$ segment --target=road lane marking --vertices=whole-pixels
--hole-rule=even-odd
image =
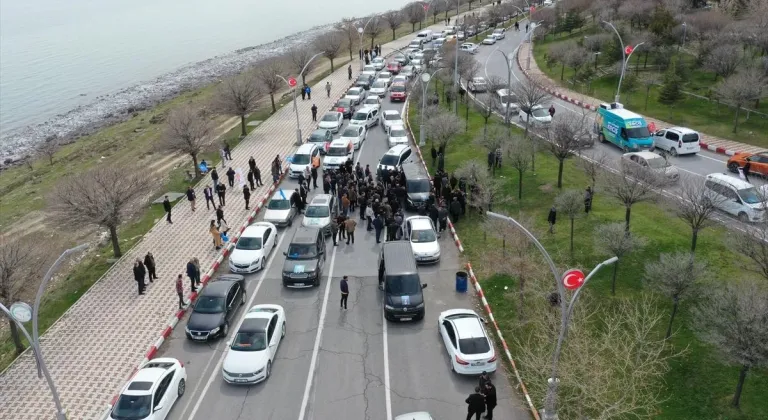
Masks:
[[[337,248],[333,246],[333,251],[323,301],[319,318],[318,330],[316,336],[309,370],[303,396],[298,420],[304,420],[308,404],[314,376],[324,327],[324,323],[327,313],[327,306],[333,277],[333,273]]]
[[[388,346],[388,322],[382,309],[383,331],[383,341],[384,363],[384,380],[385,396],[386,416],[386,420],[392,420],[391,395],[390,380]]]
[[[263,283],[275,257],[278,255],[281,243],[286,234],[280,235],[278,242],[274,248],[273,252],[261,274],[259,281],[248,302],[245,310],[240,317],[238,321],[237,326],[232,334],[236,333],[239,329],[248,311],[247,309],[251,307]],[[207,393],[215,377],[221,368],[226,351],[221,352],[221,353],[215,369],[210,372],[209,377],[189,416],[185,416],[189,403],[186,405],[181,417],[183,419],[194,419],[196,414],[204,400]],[[216,347],[218,348],[222,343],[226,343],[227,337],[221,339]],[[217,353],[214,352],[206,367],[206,372],[212,360]],[[195,395],[193,391],[193,396]]]

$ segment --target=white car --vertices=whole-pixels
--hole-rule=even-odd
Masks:
[[[648,151],[642,151],[638,152],[633,152],[622,154],[622,165],[631,165],[652,175],[658,176],[662,179],[666,179],[668,181],[675,182],[679,180],[679,173],[676,167],[670,164],[667,159],[655,153]]]
[[[361,74],[375,76],[375,75],[377,71],[374,65],[370,64],[364,66],[363,71]]]
[[[369,96],[363,101],[362,106],[363,107],[371,108],[373,109],[380,110],[381,105],[381,101],[379,97],[377,96]]]
[[[365,97],[365,91],[363,88],[359,88],[353,87],[348,90],[345,97],[351,100],[355,105],[359,105]]]
[[[474,54],[478,52],[478,47],[476,44],[472,43],[465,43],[460,46],[460,50],[471,54]]]
[[[385,81],[389,87],[390,83],[391,85],[393,74],[387,71],[383,71],[378,74],[376,81]]]
[[[427,412],[413,412],[400,415],[396,416],[393,420],[433,420],[433,417]]]
[[[420,59],[413,59],[410,64],[416,73],[421,72],[423,67],[422,60]]]
[[[367,137],[367,130],[365,126],[357,125],[353,126],[349,126],[343,131],[341,135],[340,140],[347,140],[352,142],[356,150],[358,150]]]
[[[477,92],[487,92],[488,88],[488,84],[486,80],[482,77],[475,77],[468,81],[468,87],[469,91],[474,93]]]
[[[371,95],[375,95],[376,97],[383,98],[386,94],[388,88],[387,81],[377,80],[371,86],[369,91]]]
[[[485,45],[493,45],[495,44],[497,40],[493,35],[490,35],[483,39],[482,44]]]
[[[381,158],[377,166],[377,175],[381,173],[381,171],[385,169],[390,170],[400,170],[403,165],[411,155],[411,148],[407,145],[396,145],[388,150]]]
[[[187,376],[186,370],[182,362],[176,359],[161,357],[146,362],[140,367],[123,388],[111,410],[108,420],[138,419],[147,420],[163,420],[167,418],[169,412],[178,399],[185,393]]]
[[[494,29],[492,36],[498,40],[500,39],[504,39],[505,37],[505,29],[501,28]]]
[[[392,83],[400,83],[407,84],[409,79],[408,80],[408,76],[401,74],[399,74],[393,78]]]
[[[229,257],[229,268],[232,273],[252,273],[264,268],[266,263],[266,258],[274,248],[277,240],[277,228],[272,223],[266,222],[257,222],[247,227],[241,234],[232,252]]]
[[[385,66],[386,65],[383,57],[376,57],[371,61],[371,65],[373,65],[376,71],[378,71],[382,70]]]
[[[413,216],[406,219],[404,228],[405,238],[410,241],[412,250],[417,263],[427,263],[438,262],[440,258],[440,248],[437,231],[430,218],[426,216]]]
[[[334,133],[338,133],[344,123],[343,113],[332,111],[328,112],[320,119],[318,127],[322,129],[327,129]]]
[[[389,129],[388,134],[388,144],[390,148],[396,146],[394,145],[403,144],[407,145],[409,141],[407,131],[403,125],[399,125],[397,126],[393,126]]]
[[[333,214],[334,206],[334,196],[329,194],[317,194],[307,206],[302,223],[302,226],[309,227],[315,227],[323,230],[325,234],[330,234],[330,228],[331,218]]]
[[[451,369],[458,374],[471,375],[478,375],[484,372],[494,372],[497,368],[497,356],[484,326],[484,322],[474,311],[466,309],[455,309],[442,312],[438,319],[438,328],[451,361]]]
[[[394,110],[385,110],[381,115],[382,124],[381,122],[382,129],[387,133],[392,126],[404,126],[404,123],[402,119],[401,115],[398,111]]]
[[[552,118],[547,109],[546,109],[540,105],[536,105],[531,108],[524,107],[520,107],[518,113],[520,122],[525,123],[529,122],[533,126],[543,126],[551,124]]]
[[[290,198],[292,191],[285,191],[279,188],[273,195],[265,208],[264,220],[278,226],[291,226],[297,210],[291,205]]]
[[[225,381],[232,384],[253,384],[261,382],[269,378],[271,374],[273,364],[280,344],[286,332],[286,318],[284,308],[278,305],[266,304],[260,304],[252,307],[246,314],[226,353],[222,366],[222,375]]]

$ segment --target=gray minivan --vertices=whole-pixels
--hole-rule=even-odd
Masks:
[[[292,287],[299,288],[319,286],[326,257],[326,246],[324,236],[320,228],[314,227],[302,227],[296,230],[287,250],[284,254],[286,257],[284,264],[282,275],[282,282],[285,287]]]
[[[423,290],[428,285],[421,283],[412,249],[409,242],[403,241],[392,241],[384,244],[380,252],[378,266],[379,288],[384,291],[384,315],[387,320],[394,321],[407,321],[423,319],[425,314],[425,304]]]

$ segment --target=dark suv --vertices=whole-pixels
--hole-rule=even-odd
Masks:
[[[229,326],[238,308],[246,302],[245,278],[240,275],[223,275],[208,283],[197,298],[196,302],[185,329],[187,338],[196,341],[205,341],[219,337],[225,337],[228,333]]]
[[[313,227],[300,227],[294,234],[287,251],[283,253],[286,257],[283,268],[282,279],[284,287],[292,287],[301,288],[306,287],[319,286],[326,255],[325,239],[321,229]]]
[[[392,241],[384,244],[380,253],[378,265],[379,288],[384,290],[384,315],[387,320],[394,321],[406,321],[423,319],[425,315],[425,304],[423,290],[427,285],[421,283],[412,249],[410,243],[405,241]]]
[[[364,89],[366,90],[370,90],[371,86],[372,85],[374,81],[374,77],[373,75],[361,74],[355,83],[355,87],[359,87]]]
[[[416,211],[425,208],[431,191],[431,183],[429,178],[425,171],[419,166],[410,163],[402,165],[403,174],[405,179],[406,193],[406,200],[405,205],[408,210]]]

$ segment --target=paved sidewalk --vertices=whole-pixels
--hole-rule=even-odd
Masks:
[[[98,419],[138,364],[146,357],[155,355],[151,346],[168,326],[168,319],[174,317],[178,309],[174,279],[179,274],[183,274],[185,289],[190,290],[185,268],[187,260],[198,257],[203,274],[220,259],[221,253],[214,250],[208,228],[211,219],[215,219],[214,209],[206,210],[202,189],[212,182],[207,178],[194,187],[198,197],[197,212],[192,212],[189,204],[184,197],[172,208],[173,225],[161,218],[136,246],[120,260],[58,321],[41,338],[42,349],[70,419]],[[254,156],[266,185],[252,192],[251,207],[256,207],[271,186],[270,162],[279,154],[283,159],[294,151],[296,120],[292,106],[285,106],[251,132],[243,142],[233,150],[231,167],[247,172],[247,159]],[[53,418],[54,408],[45,381],[37,378],[32,352],[27,351],[0,376],[0,420],[35,420]],[[345,66],[312,87],[313,100],[297,101],[301,128],[305,137],[317,126],[311,119],[310,107],[316,103],[320,116],[331,107],[353,81],[349,81]],[[154,254],[157,264],[158,280],[148,286],[146,294],[139,297],[132,273],[133,261],[144,256],[149,250]],[[245,211],[242,191],[236,187],[227,189],[225,218],[234,232],[250,218],[251,210]],[[406,46],[410,37],[384,44],[382,48],[385,54]],[[333,89],[330,99],[326,95],[324,87],[329,80]],[[359,61],[352,63],[354,79],[359,71]],[[218,164],[220,176],[226,182],[226,177]],[[444,25],[433,25],[438,29]]]
[[[595,110],[602,101],[573,91],[560,86],[539,69],[535,59],[531,59],[530,69],[526,71],[524,63],[528,62],[520,57],[527,57],[531,43],[522,43],[518,52],[518,62],[521,69],[526,75],[544,79],[548,81],[549,86],[544,86],[551,94],[561,99],[582,107],[592,110]],[[704,133],[700,133],[702,146],[710,151],[721,154],[732,155],[739,152],[755,152],[764,151],[765,149],[759,147],[711,136]],[[654,123],[658,129],[668,128],[675,125],[656,119],[645,116],[646,121]]]

